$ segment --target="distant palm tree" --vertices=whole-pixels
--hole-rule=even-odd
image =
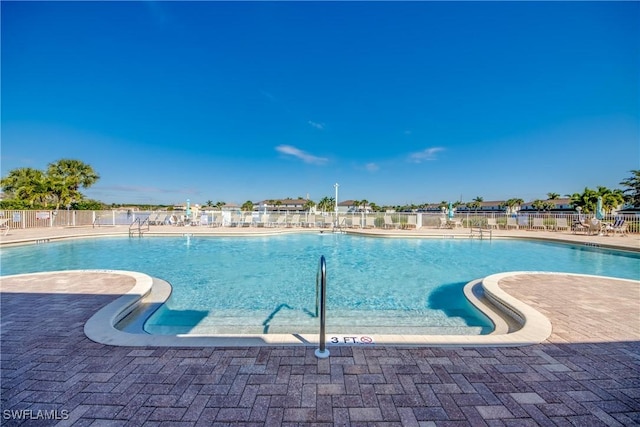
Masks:
[[[537,210],[540,211],[544,211],[553,209],[556,205],[552,202],[540,200],[539,199],[532,202],[532,207]]]
[[[548,200],[555,200],[559,198],[561,196],[557,193],[549,192],[551,193],[547,193]]]
[[[241,206],[241,210],[243,211],[247,211],[248,212],[253,211],[253,209],[254,205],[252,201],[247,201]]]
[[[359,203],[361,204],[359,205],[365,212],[367,208],[367,206],[369,203],[369,201],[365,199],[362,199]]]
[[[61,204],[68,205],[73,201],[80,201],[84,196],[79,192],[79,188],[87,188],[94,184],[99,178],[99,175],[94,171],[92,167],[78,160],[70,159],[62,159],[48,165],[47,175],[49,179],[50,191],[56,198],[56,210]]]
[[[335,199],[332,197],[323,197],[320,201],[317,206],[324,212],[332,212],[335,204]]]
[[[609,213],[613,210],[619,208],[623,204],[625,199],[623,191],[618,189],[612,190],[605,187],[599,186],[597,190],[598,195],[602,197],[602,203],[604,211]]]
[[[309,199],[310,200],[306,200],[303,206],[304,209],[308,211],[309,211],[315,206],[315,202]]]
[[[635,207],[640,207],[640,170],[631,170],[632,177],[626,179],[620,182],[620,184],[627,188],[623,192],[625,199],[625,201]]]
[[[213,201],[211,200],[207,200],[206,204],[204,205],[207,207],[213,207],[214,205],[213,206]]]
[[[0,185],[7,194],[13,197],[26,202],[32,207],[37,203],[44,204],[48,198],[49,194],[49,187],[47,178],[43,172],[32,168],[25,167],[11,170],[8,175],[0,181]]]

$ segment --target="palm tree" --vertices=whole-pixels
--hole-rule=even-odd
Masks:
[[[365,212],[367,208],[367,206],[369,203],[369,201],[365,199],[362,199],[359,203],[361,204],[359,205]]]
[[[73,201],[80,201],[84,196],[79,192],[79,188],[87,188],[94,184],[99,179],[99,175],[94,171],[92,167],[78,160],[70,159],[62,159],[48,165],[47,175],[49,179],[50,191],[56,198],[56,210],[61,204],[68,205]]]
[[[551,193],[547,193],[548,200],[555,200],[559,198],[561,196],[557,193],[549,192]]]
[[[219,210],[221,210],[222,207],[226,205],[226,202],[222,201],[219,201],[215,203],[215,207]]]
[[[603,208],[605,212],[609,213],[613,210],[619,208],[623,204],[625,199],[623,191],[618,189],[612,190],[605,187],[599,186],[597,190],[598,195],[603,198],[602,199]]]
[[[254,204],[252,203],[254,202],[247,200],[249,201],[244,202],[241,208],[242,211],[246,211],[248,212],[253,211]]]
[[[532,207],[537,210],[540,211],[544,211],[553,209],[555,206],[554,202],[544,201],[539,199],[532,201]]]
[[[332,211],[335,204],[335,199],[332,197],[328,197],[324,196],[320,201],[317,206],[324,212],[330,212]]]
[[[303,205],[303,208],[308,211],[309,211],[315,206],[315,202],[311,201],[313,200],[307,199]]]
[[[575,193],[570,196],[570,201],[571,205],[575,208],[580,208],[582,212],[587,213],[594,212],[597,204],[598,193],[594,190],[585,187],[583,193]]]
[[[204,205],[207,207],[213,207],[214,205],[212,200],[207,200],[206,204]]]
[[[640,207],[640,170],[630,170],[633,176],[624,180],[619,183],[628,188],[623,191],[625,201],[634,207]]]
[[[511,198],[504,202],[503,205],[507,207],[508,212],[510,212],[510,213],[515,211],[516,206],[520,206],[524,204],[524,200],[519,198]]]
[[[32,208],[37,204],[43,204],[47,201],[49,193],[49,186],[48,179],[42,171],[31,168],[25,167],[12,170],[7,176],[0,181],[0,185],[5,192],[17,199],[27,202]]]

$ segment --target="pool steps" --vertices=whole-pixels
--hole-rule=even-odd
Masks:
[[[173,347],[240,346],[291,345],[318,346],[317,330],[311,333],[298,333],[294,334],[276,333],[263,334],[259,333],[239,334],[237,329],[233,334],[194,334],[150,335],[141,330],[141,320],[130,318],[131,313],[143,313],[143,317],[147,318],[160,302],[166,300],[170,294],[167,283],[140,273],[128,272],[117,272],[122,274],[133,275],[137,283],[131,291],[104,307],[88,320],[85,326],[85,334],[94,341],[110,345],[131,346],[166,346]],[[500,280],[514,275],[527,274],[557,274],[534,272],[512,272],[492,275],[480,280],[474,280],[465,286],[465,294],[470,301],[492,319],[496,327],[493,333],[484,335],[460,335],[398,334],[398,327],[393,334],[378,334],[372,335],[375,345],[413,346],[520,346],[540,343],[551,335],[551,324],[545,316],[501,290],[498,284]],[[344,332],[328,330],[327,337],[344,334]],[[158,287],[161,292],[152,292],[153,287]],[[124,330],[117,329],[115,325],[124,326]]]

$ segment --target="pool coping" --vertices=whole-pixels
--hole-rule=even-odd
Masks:
[[[552,274],[569,275],[566,273],[519,271],[491,275],[468,283],[465,287],[465,296],[497,325],[500,332],[484,335],[373,335],[372,343],[363,345],[442,347],[458,346],[467,347],[490,346],[523,346],[541,343],[551,335],[552,327],[549,319],[531,307],[503,291],[499,285],[500,280],[514,276],[525,274]],[[133,333],[119,330],[115,326],[138,306],[151,293],[154,281],[152,277],[142,273],[126,271],[106,270],[74,270],[78,272],[101,272],[126,275],[136,280],[135,286],[126,294],[113,301],[96,312],[85,324],[84,331],[86,336],[93,341],[104,344],[122,346],[201,347],[299,346],[318,346],[319,334],[227,334],[207,335],[199,334],[153,335],[145,333]],[[511,333],[502,317],[505,315],[516,318],[521,327]],[[170,294],[166,290],[147,303],[155,304],[166,301]],[[476,296],[472,289],[480,285],[491,306]],[[568,274],[574,276],[590,276],[578,274]]]

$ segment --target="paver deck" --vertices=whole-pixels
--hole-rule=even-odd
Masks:
[[[500,287],[550,317],[554,333],[543,344],[514,348],[422,348],[331,346],[331,358],[318,360],[312,347],[193,348],[115,347],[91,342],[83,333],[84,322],[97,310],[131,288],[133,283],[122,276],[98,273],[40,276],[36,282],[28,276],[1,279],[0,343],[2,389],[0,425],[178,425],[290,425],[489,426],[566,425],[611,426],[640,424],[640,285],[603,278],[556,276],[521,275],[500,282]]]

